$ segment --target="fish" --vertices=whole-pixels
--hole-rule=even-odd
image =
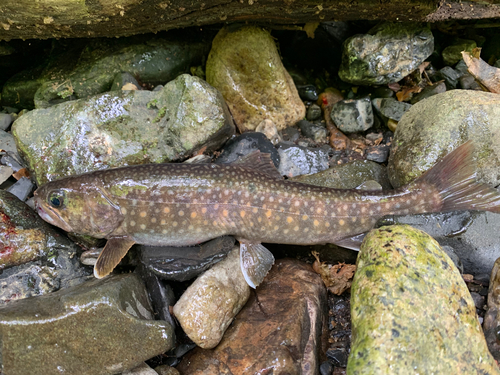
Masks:
[[[316,186],[283,179],[268,155],[256,151],[231,164],[201,163],[197,164],[175,163],[137,165],[97,171],[75,176],[65,177],[42,185],[34,192],[36,212],[46,221],[66,231],[107,239],[107,243],[99,256],[94,268],[94,276],[101,278],[111,273],[116,266],[134,244],[157,246],[185,246],[194,245],[225,235],[234,235],[240,244],[240,267],[247,283],[254,288],[260,284],[274,263],[274,256],[261,243],[271,243],[305,245],[331,243],[348,248],[359,249],[363,235],[373,228],[378,220],[387,215],[402,215],[463,210],[484,210],[500,213],[500,195],[495,189],[475,180],[475,164],[472,157],[474,146],[471,141],[460,146],[437,162],[434,166],[413,182],[397,189],[365,191],[355,189],[345,190]]]

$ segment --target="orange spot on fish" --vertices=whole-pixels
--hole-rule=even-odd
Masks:
[[[293,219],[292,217],[288,216],[286,220],[288,223],[292,223]]]
[[[272,211],[271,210],[267,210],[265,214],[267,218],[270,218],[272,214]]]
[[[191,218],[196,218],[197,214],[196,212],[192,212],[191,214]]]

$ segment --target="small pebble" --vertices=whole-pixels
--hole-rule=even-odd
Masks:
[[[281,139],[275,124],[271,121],[271,120],[268,119],[264,120],[256,127],[255,131],[258,132],[265,134],[268,139],[275,145],[281,141]]]
[[[179,371],[173,367],[166,365],[163,365],[156,367],[155,370],[158,375],[180,375]]]
[[[437,82],[431,85],[424,88],[421,92],[414,96],[411,100],[411,104],[414,104],[424,99],[432,96],[435,95],[446,92],[446,85],[442,80],[441,82]]]
[[[300,120],[297,124],[301,131],[304,136],[313,140],[316,142],[324,143],[327,142],[327,131],[325,127],[317,124],[314,124],[306,120]]]
[[[457,87],[459,79],[462,74],[449,66],[446,66],[439,70],[440,76],[441,74],[442,79],[444,79],[446,86],[449,89],[454,89]]]
[[[384,146],[377,146],[371,147],[366,150],[366,159],[380,163],[383,163],[387,161],[389,155],[389,151],[390,147],[388,146],[382,145]]]
[[[368,97],[360,99],[354,99],[342,100],[332,105],[331,118],[339,130],[345,133],[353,133],[367,130],[373,125],[374,119],[371,101]]]
[[[470,294],[472,298],[477,309],[482,310],[485,304],[485,297],[480,295],[480,294],[475,292],[471,292]]]
[[[4,182],[12,175],[13,171],[13,170],[10,166],[0,165],[0,184],[2,184]]]
[[[302,100],[307,101],[315,102],[318,98],[318,94],[317,89],[314,85],[297,85],[298,94]]]
[[[25,201],[33,189],[34,186],[30,179],[25,177],[23,177],[20,179],[14,184],[7,189],[6,190],[11,193],[17,197],[22,201]]]
[[[288,127],[283,130],[282,131],[282,137],[284,141],[292,142],[296,142],[300,137],[300,133],[298,129],[294,127]]]
[[[10,155],[3,155],[0,160],[0,163],[6,166],[7,166],[11,167],[14,172],[18,172],[19,170],[23,168],[23,167],[20,162],[17,158],[18,154],[12,154]]]
[[[128,90],[140,90],[141,86],[140,85],[133,75],[127,72],[120,72],[115,75],[114,80],[109,91]]]
[[[13,121],[14,120],[12,115],[10,114],[4,113],[0,113],[0,129],[2,130],[6,130],[9,128]]]
[[[348,355],[345,349],[346,348],[340,348],[336,349],[329,349],[326,354],[327,358],[333,362],[335,366],[342,367],[346,367],[347,365]]]
[[[159,374],[145,363],[142,364],[130,370],[123,372],[122,375],[157,375]]]
[[[398,124],[398,122],[392,119],[389,119],[387,122],[387,127],[393,132],[395,132]]]
[[[334,366],[328,361],[324,361],[320,366],[320,375],[332,375],[334,368]]]
[[[483,91],[480,85],[474,78],[471,74],[467,73],[465,73],[460,77],[459,82],[460,87],[465,90],[479,90]]]
[[[322,112],[320,107],[316,104],[311,104],[307,110],[306,115],[306,119],[310,121],[313,121],[318,119],[321,118]]]

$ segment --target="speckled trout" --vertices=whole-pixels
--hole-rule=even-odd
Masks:
[[[283,180],[266,154],[253,153],[235,164],[157,164],[130,166],[67,177],[41,186],[35,193],[36,210],[44,220],[69,232],[74,232],[108,240],[95,265],[94,274],[99,278],[108,275],[124,256],[133,244],[182,246],[193,245],[224,235],[233,235],[240,241],[241,269],[249,285],[255,287],[261,282],[274,262],[274,257],[260,242],[304,245],[330,243],[351,248],[360,248],[360,234],[372,229],[378,219],[386,215],[400,215],[458,210],[484,210],[500,212],[500,196],[494,189],[475,181],[475,167],[471,156],[473,145],[469,141],[441,159],[435,166],[415,181],[399,189],[386,191],[339,190]]]

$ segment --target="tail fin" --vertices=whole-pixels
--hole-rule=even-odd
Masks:
[[[475,173],[476,165],[473,160],[472,155],[474,148],[472,141],[468,141],[444,157],[433,167],[416,180],[416,183],[427,183],[432,185],[437,188],[443,201],[443,205],[440,210],[442,211],[465,210],[480,210],[500,213],[500,194],[494,189],[482,183],[477,182],[475,178]]]

